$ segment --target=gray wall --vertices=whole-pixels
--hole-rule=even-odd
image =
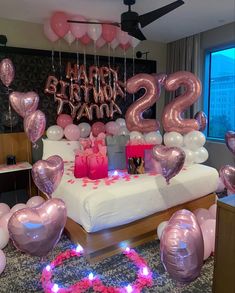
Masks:
[[[202,82],[204,79],[204,75],[203,71],[204,67],[204,61],[205,51],[208,49],[218,47],[224,45],[235,43],[235,22],[229,24],[201,33],[201,60],[202,78]],[[226,164],[230,164],[235,165],[235,158],[232,154],[227,148],[225,143],[221,142],[211,141],[207,141],[205,148],[206,147],[209,153],[209,158],[206,164],[210,166],[214,167],[218,169],[222,166]],[[234,98],[234,104],[235,102],[235,96]],[[235,129],[230,129],[233,130]]]

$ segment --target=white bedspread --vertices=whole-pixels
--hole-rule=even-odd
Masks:
[[[128,223],[174,206],[206,195],[216,190],[218,181],[218,172],[213,168],[204,165],[198,164],[193,165],[183,170],[171,180],[169,185],[165,184],[165,179],[160,175],[153,174],[133,175],[122,173],[117,176],[110,174],[109,178],[93,181],[86,178],[76,179],[73,175],[73,163],[65,163],[65,173],[59,186],[52,196],[63,199],[67,207],[68,216],[75,221],[83,226],[87,232],[93,232],[108,228],[117,226]]]

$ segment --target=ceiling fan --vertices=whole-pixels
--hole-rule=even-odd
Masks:
[[[143,28],[156,20],[161,17],[172,11],[185,3],[181,0],[178,0],[165,6],[142,15],[140,15],[137,13],[131,10],[131,6],[135,4],[136,0],[123,0],[124,4],[128,6],[128,11],[121,14],[121,23],[115,22],[102,22],[84,21],[68,20],[69,23],[77,23],[100,24],[108,24],[116,26],[121,28],[121,30],[126,32],[130,35],[142,41],[142,40],[146,40],[146,38],[140,29],[140,25],[142,29]]]

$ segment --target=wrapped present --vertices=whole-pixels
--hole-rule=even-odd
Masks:
[[[145,150],[152,150],[155,145],[150,144],[136,145],[128,144],[126,147],[126,163],[128,166],[128,159],[131,158],[139,158],[139,157],[144,159],[145,154]]]
[[[103,178],[108,177],[108,159],[106,155],[101,153],[93,153],[93,154],[87,157],[88,173],[88,177],[93,180],[99,179]]]
[[[126,160],[125,151],[126,145],[130,138],[130,136],[126,135],[118,135],[116,136],[106,136],[106,140],[108,159],[108,169],[111,170],[119,169],[121,170],[126,169]]]
[[[143,174],[145,173],[144,160],[142,157],[131,157],[133,158],[128,158],[128,173],[131,174]]]
[[[75,158],[74,175],[76,178],[80,178],[87,177],[88,175],[88,170],[87,159],[87,155],[85,154],[77,154]]]
[[[161,173],[160,165],[155,158],[154,158],[152,149],[147,149],[149,150],[145,150],[144,155],[145,171],[145,172],[154,173]]]

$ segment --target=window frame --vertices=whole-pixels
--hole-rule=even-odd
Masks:
[[[210,106],[210,91],[211,71],[211,57],[212,53],[215,53],[224,50],[234,48],[235,50],[235,44],[233,43],[228,43],[230,44],[225,44],[221,45],[211,48],[206,49],[204,55],[204,80],[203,85],[204,83],[203,97],[204,95],[203,104],[204,112],[206,113],[208,120],[206,128],[204,132],[205,135],[207,140],[210,141],[225,142],[225,137],[221,138],[217,137],[213,137],[209,136],[209,125],[210,109],[209,104]]]

